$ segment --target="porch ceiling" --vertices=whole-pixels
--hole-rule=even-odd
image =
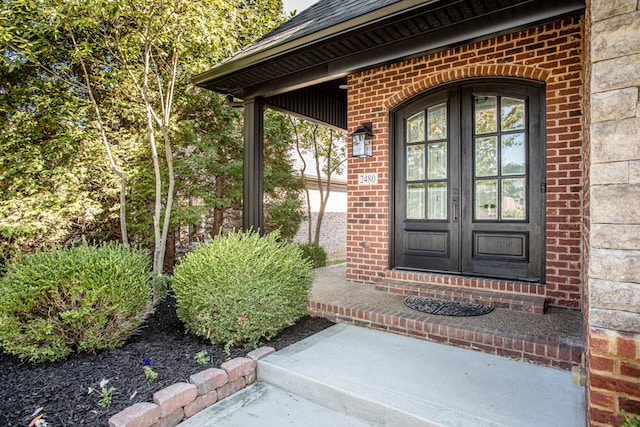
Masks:
[[[338,85],[345,84],[347,75],[370,67],[413,57],[512,31],[584,9],[585,0],[394,0],[365,1],[357,0],[324,0],[317,3],[285,23],[280,27],[213,68],[193,78],[195,84],[208,89],[242,99],[263,97],[266,103],[287,111],[341,128],[346,129],[346,91],[338,89]],[[328,114],[327,108],[334,110]]]

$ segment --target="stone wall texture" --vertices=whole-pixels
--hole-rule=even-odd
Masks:
[[[618,425],[623,421],[619,413],[623,410],[630,414],[640,415],[640,104],[640,2],[636,0],[592,0],[587,2],[590,19],[590,106],[590,220],[588,282],[588,388],[589,418],[591,426]]]
[[[584,19],[580,16],[573,16],[513,33],[361,72],[349,76],[349,130],[353,131],[362,122],[372,122],[374,129],[374,156],[368,159],[348,158],[347,277],[352,281],[373,283],[385,276],[390,264],[390,169],[390,111],[410,98],[446,83],[462,82],[471,78],[520,78],[540,81],[546,83],[546,124],[547,128],[546,155],[546,283],[535,291],[544,294],[549,305],[574,309],[582,309],[584,262],[584,222],[585,176],[584,87]],[[504,281],[473,280],[470,287],[485,287],[495,290],[520,287],[518,282],[505,287]],[[378,180],[376,185],[358,185],[358,174],[376,173]],[[614,114],[616,107],[612,106],[605,114]],[[625,93],[626,101],[630,104],[632,94]]]

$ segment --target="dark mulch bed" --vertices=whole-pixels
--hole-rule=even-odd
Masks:
[[[64,361],[37,365],[21,362],[15,357],[0,352],[0,426],[28,426],[39,407],[49,427],[84,426],[106,426],[111,416],[137,402],[151,402],[153,393],[174,383],[187,380],[190,375],[210,367],[218,367],[227,357],[222,347],[185,333],[184,328],[176,316],[173,299],[169,298],[157,308],[137,335],[130,339],[124,347],[95,354],[85,354],[75,355]],[[305,317],[264,344],[280,349],[332,325],[327,319]],[[99,389],[99,383],[105,377],[115,389],[110,407],[102,408],[99,404],[99,393],[88,394],[88,387]],[[158,379],[153,383],[148,383],[144,375],[143,364],[146,358],[151,358],[151,368],[158,373]],[[208,365],[198,365],[193,356],[205,349],[212,358]],[[230,358],[246,355],[251,349],[232,348]]]

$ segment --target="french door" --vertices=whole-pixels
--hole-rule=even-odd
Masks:
[[[545,149],[544,116],[544,88],[538,85],[490,82],[460,85],[431,93],[394,112],[395,169],[394,174],[394,235],[395,267],[400,268],[541,282],[544,278]]]

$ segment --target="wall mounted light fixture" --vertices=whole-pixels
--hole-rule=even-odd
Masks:
[[[355,157],[362,157],[360,158],[372,157],[372,145],[373,139],[372,122],[366,122],[361,125],[351,134],[352,138],[352,156]]]

